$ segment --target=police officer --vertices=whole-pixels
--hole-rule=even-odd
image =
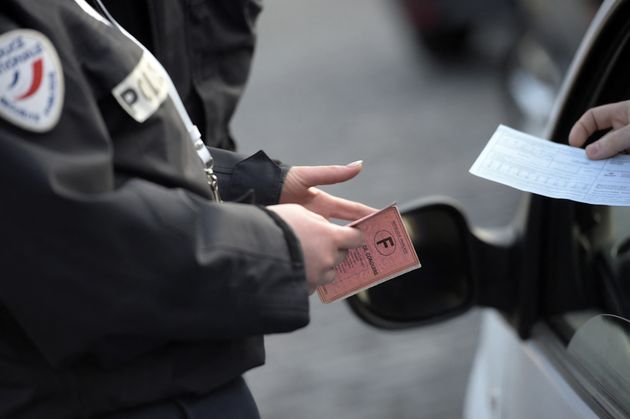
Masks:
[[[203,147],[166,74],[149,53],[82,0],[5,0],[0,16],[0,173],[3,197],[0,207],[0,236],[4,241],[0,257],[0,417],[21,419],[112,418],[257,418],[257,409],[241,375],[264,361],[263,334],[291,331],[308,324],[308,293],[334,278],[334,266],[342,260],[346,250],[363,244],[360,231],[328,223],[327,218],[355,219],[371,212],[372,208],[330,195],[313,186],[348,180],[360,172],[361,165],[306,167],[280,167],[261,152],[247,158],[227,151]],[[216,177],[224,203],[217,202]]]

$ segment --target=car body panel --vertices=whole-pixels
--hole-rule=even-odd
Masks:
[[[549,418],[560,419],[595,419],[599,417],[581,398],[567,382],[550,361],[546,353],[537,341],[535,334],[529,341],[521,341],[509,324],[494,310],[489,309],[482,314],[482,330],[478,349],[471,374],[464,409],[464,418],[469,419],[495,419],[499,418],[512,419]]]

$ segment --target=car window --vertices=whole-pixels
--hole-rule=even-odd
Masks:
[[[606,390],[608,396],[625,412],[630,412],[630,394],[628,390],[630,386],[630,322],[622,317],[611,315],[598,315],[593,317],[576,330],[568,345],[568,354],[580,367],[580,371],[590,382],[599,387]]]

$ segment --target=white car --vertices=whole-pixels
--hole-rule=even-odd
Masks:
[[[455,203],[442,200],[421,200],[403,207],[403,215],[414,243],[422,257],[423,267],[348,299],[351,309],[364,321],[381,328],[410,328],[452,317],[474,306],[491,307],[484,317],[480,344],[469,383],[464,415],[469,419],[511,418],[562,418],[630,417],[630,323],[625,319],[630,317],[630,207],[595,206],[524,193],[522,203],[511,225],[499,230],[481,230],[469,227],[462,210]],[[546,133],[547,138],[566,142],[570,128],[586,109],[596,105],[630,99],[630,0],[610,0],[603,3],[576,55],[558,99]],[[627,183],[630,189],[630,166]]]

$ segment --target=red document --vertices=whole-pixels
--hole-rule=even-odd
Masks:
[[[393,205],[354,222],[348,225],[362,230],[365,237],[365,244],[362,248],[350,249],[344,261],[336,267],[336,276],[335,281],[327,285],[318,287],[317,291],[322,302],[329,303],[350,296],[421,266],[411,240],[407,232],[397,207]]]

